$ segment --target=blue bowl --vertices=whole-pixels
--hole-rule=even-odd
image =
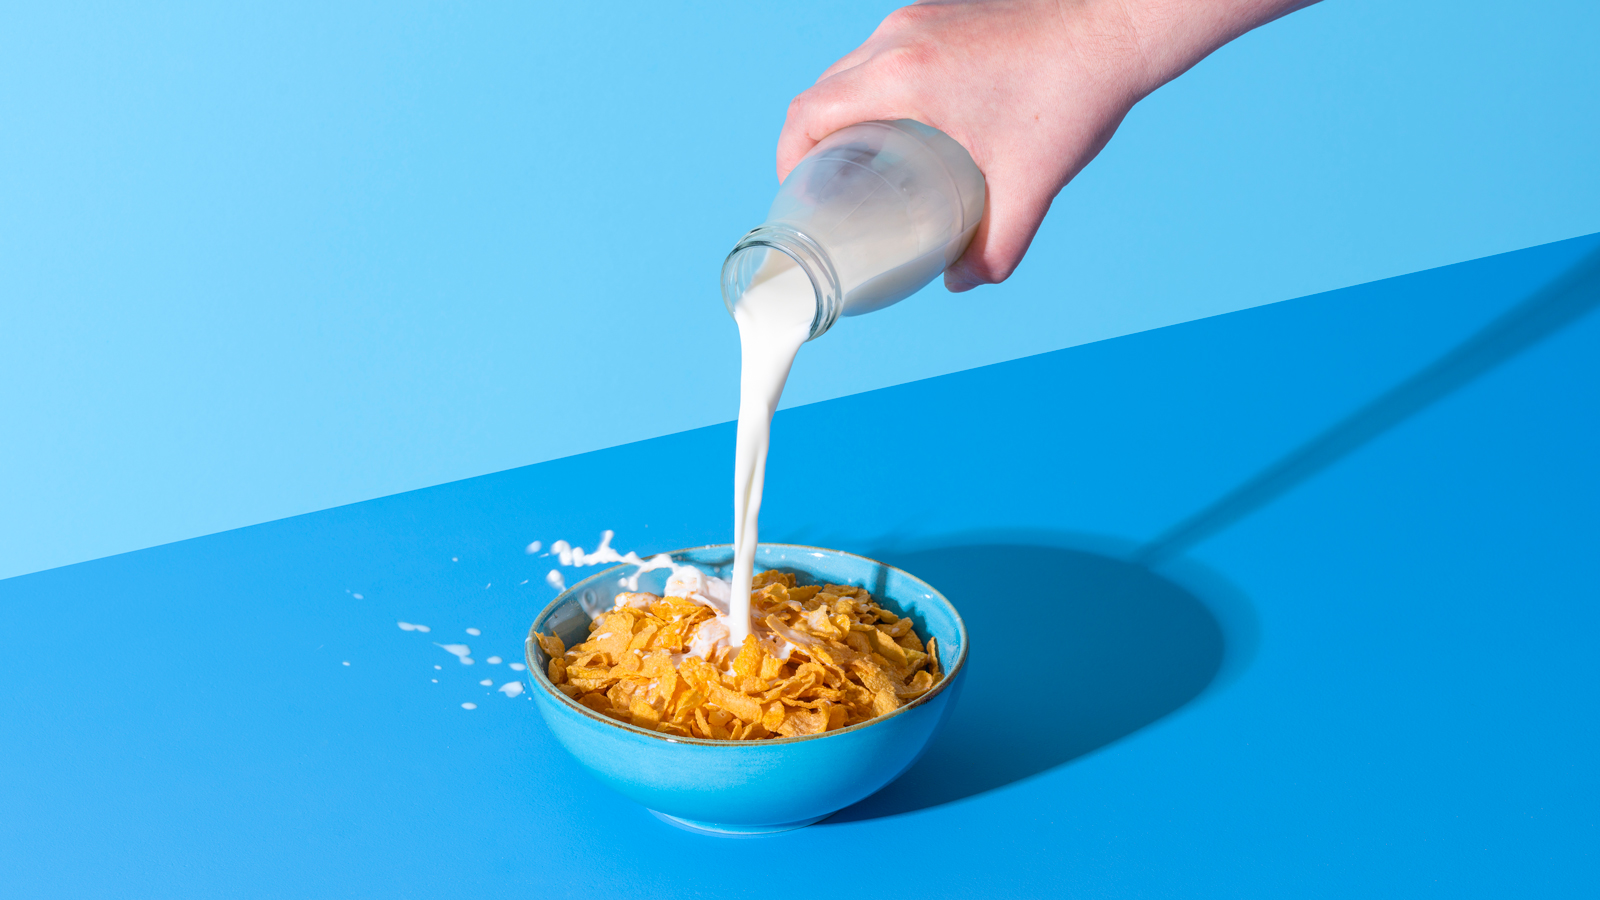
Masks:
[[[885,607],[912,619],[920,636],[936,638],[943,677],[932,690],[889,715],[820,735],[737,742],[673,737],[626,724],[591,711],[559,692],[547,677],[547,658],[533,634],[555,632],[570,646],[587,638],[590,618],[584,609],[610,608],[631,565],[612,567],[567,589],[536,617],[525,647],[533,699],[556,738],[598,779],[671,823],[694,831],[729,836],[766,834],[804,827],[867,797],[903,774],[920,756],[954,705],[963,679],[968,642],[964,623],[948,600],[923,580],[882,563],[839,551],[795,545],[759,544],[755,570],[777,569],[795,573],[801,583],[834,583],[865,587]],[[732,567],[733,547],[725,544],[673,551],[671,557],[725,578]],[[641,575],[638,590],[661,593],[669,573],[659,570]]]

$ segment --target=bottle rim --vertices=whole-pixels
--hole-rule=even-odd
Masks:
[[[826,252],[819,243],[799,230],[783,223],[765,223],[746,233],[733,248],[725,259],[721,275],[721,291],[726,309],[732,315],[738,300],[748,288],[756,266],[750,263],[751,254],[759,250],[776,250],[791,258],[808,277],[815,291],[816,307],[807,341],[812,340],[827,332],[838,318],[841,308],[841,292],[837,273]]]

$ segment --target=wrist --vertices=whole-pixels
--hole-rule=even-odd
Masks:
[[[1317,0],[1105,0],[1097,5],[1107,7],[1107,15],[1124,17],[1129,40],[1139,59],[1136,90],[1138,98],[1142,98],[1185,72],[1214,51],[1245,33],[1296,10],[1313,4]]]

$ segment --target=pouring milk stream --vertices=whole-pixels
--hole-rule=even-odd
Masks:
[[[736,654],[750,630],[750,596],[771,420],[800,345],[826,332],[840,315],[859,315],[898,302],[926,285],[965,251],[984,212],[984,179],[964,148],[942,132],[911,120],[865,122],[845,128],[823,139],[786,177],[764,223],[740,239],[722,267],[723,299],[738,325],[741,344],[740,401],[735,452],[734,497],[735,550],[727,639]]]

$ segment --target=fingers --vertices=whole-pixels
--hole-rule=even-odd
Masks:
[[[968,250],[944,275],[948,289],[957,292],[1006,280],[1020,263],[1061,185],[1059,148],[1042,146],[1007,161],[962,139],[964,128],[946,126],[985,169],[987,196],[985,214]],[[863,121],[908,118],[930,122],[919,108],[917,87],[905,79],[884,77],[882,59],[873,58],[823,79],[792,101],[778,147],[777,166],[780,181],[819,141],[837,130]]]
[[[814,83],[819,83],[838,73],[854,67],[871,57],[873,53],[872,46],[873,42],[869,40],[842,57],[822,73]]]
[[[791,103],[777,146],[776,169],[781,181],[823,139],[837,130],[863,121],[910,118],[940,129],[967,148],[987,179],[987,206],[971,245],[945,275],[946,287],[955,292],[1008,279],[1025,255],[1057,193],[1101,150],[1133,103],[1148,92],[1142,46],[1128,23],[1101,9],[1117,3],[1041,3],[921,3],[892,12],[865,43],[840,59]]]
[[[1128,108],[1109,104],[1099,109],[1087,108],[1074,118],[1075,126],[1047,138],[1033,133],[1010,137],[1013,152],[988,156],[983,167],[986,181],[986,213],[966,253],[945,272],[945,284],[953,292],[963,292],[979,285],[1001,283],[1013,273],[1022,260],[1058,193],[1102,150],[1119,126]]]
[[[915,94],[914,78],[902,58],[897,64],[895,56],[905,49],[905,35],[915,31],[930,18],[932,8],[915,4],[896,10],[884,19],[866,41],[830,66],[811,87],[793,100],[778,142],[777,169],[780,181],[818,141],[840,128],[870,119],[922,118],[902,100]]]
[[[916,21],[922,11],[906,7],[894,11],[881,22],[865,42],[837,61],[819,76],[818,82],[863,63],[884,47],[893,45],[896,34],[911,23]]]
[[[985,213],[971,243],[961,258],[946,270],[944,280],[948,291],[960,293],[981,285],[1000,283],[1012,274],[1026,253],[1052,202],[1054,193],[1012,178],[1001,172],[987,176]]]
[[[904,108],[902,101],[883,80],[870,77],[870,63],[846,69],[821,81],[798,96],[791,102],[777,148],[777,170],[780,181],[822,138],[849,125],[876,119],[917,118],[914,111]]]
[[[871,58],[830,75],[794,99],[778,142],[777,169],[781,181],[820,140],[840,129],[863,121],[905,118],[928,121],[918,108],[915,90],[902,79],[882,77],[877,60]],[[985,214],[966,253],[944,276],[948,288],[959,293],[981,284],[998,283],[1010,275],[1026,252],[1050,204],[1056,185],[1041,184],[1038,171],[1015,179],[988,174],[988,199]]]

